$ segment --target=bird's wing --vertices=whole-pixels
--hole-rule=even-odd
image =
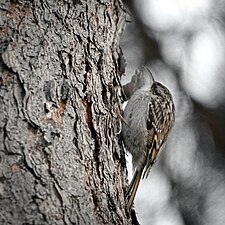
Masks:
[[[174,120],[174,116],[171,112],[171,107],[167,102],[162,99],[164,98],[160,98],[156,97],[158,98],[152,98],[149,103],[148,106],[148,112],[147,129],[150,130],[150,129],[154,129],[153,134],[153,138],[148,138],[152,141],[148,145],[147,156],[148,154],[146,165],[144,171],[143,177],[147,177],[150,171],[151,166],[153,165],[156,160],[157,156],[159,152],[166,140],[170,129],[171,129]]]

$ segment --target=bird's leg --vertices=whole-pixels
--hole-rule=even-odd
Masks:
[[[126,121],[124,117],[120,114],[118,114],[118,116],[128,127],[129,125],[127,121]]]

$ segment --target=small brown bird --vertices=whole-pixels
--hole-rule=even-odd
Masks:
[[[134,172],[133,178],[126,193],[127,211],[130,213],[133,203],[140,181],[141,177],[146,178],[149,174],[151,168],[156,160],[158,154],[166,140],[175,120],[175,110],[172,96],[169,90],[165,86],[160,83],[155,81],[151,72],[145,67],[143,67],[139,74],[146,77],[146,72],[149,73],[151,82],[134,92],[127,104],[125,108],[123,117],[126,123],[123,123],[122,134],[124,145],[127,151],[131,152]]]

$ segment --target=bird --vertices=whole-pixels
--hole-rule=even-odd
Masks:
[[[125,149],[132,155],[133,172],[135,172],[126,192],[125,198],[126,202],[126,209],[130,214],[135,197],[141,178],[147,178],[151,168],[154,164],[161,149],[163,148],[169,133],[175,121],[175,108],[172,95],[168,88],[159,82],[156,82],[150,70],[143,65],[141,70],[139,70],[139,75],[143,77],[146,81],[146,76],[147,74],[150,82],[146,82],[142,87],[135,91],[128,101],[123,113],[124,122],[122,124],[122,137]]]

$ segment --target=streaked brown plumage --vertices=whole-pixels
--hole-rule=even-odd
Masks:
[[[144,69],[139,73],[144,73],[147,71],[151,74],[152,83],[144,86],[133,94],[127,104],[124,111],[124,118],[127,123],[123,123],[122,134],[124,145],[127,151],[129,151],[132,155],[132,159],[134,171],[133,179],[132,180],[127,191],[126,197],[127,205],[127,211],[130,212],[137,190],[141,177],[146,178],[149,174],[151,167],[155,162],[158,154],[166,140],[169,132],[175,120],[174,111],[175,111],[172,96],[169,90],[165,86],[160,83],[155,81],[150,71]]]

